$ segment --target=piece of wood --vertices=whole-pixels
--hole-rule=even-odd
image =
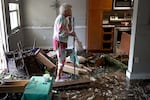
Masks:
[[[45,56],[40,52],[40,49],[36,51],[35,54],[36,59],[37,59],[45,65],[48,69],[51,69],[57,66],[53,63]]]
[[[62,82],[54,82],[52,87],[55,88],[62,87],[71,86],[84,84],[88,84],[92,81],[89,79],[81,79],[83,80],[79,79],[81,80],[74,80]]]
[[[88,73],[87,69],[83,68],[78,68],[80,67],[75,66],[75,74],[74,71],[74,64],[72,63],[65,63],[64,68],[63,66],[63,71],[68,73],[73,74],[79,75],[80,74],[84,74]],[[37,59],[45,65],[47,65],[45,66],[49,69],[51,69],[57,66],[53,63],[39,51],[41,50],[39,48],[35,53],[36,57],[35,55],[36,59]]]
[[[48,51],[50,52],[46,53],[48,57],[54,58],[56,56],[56,52],[54,51]]]
[[[90,72],[92,72],[92,69],[83,65],[84,66],[80,66],[82,67]]]
[[[75,68],[75,74],[74,71],[74,64],[72,63],[65,63],[64,68],[63,66],[63,71],[66,72],[73,74],[79,75],[82,74],[87,74],[88,72],[86,69],[77,67],[76,65]]]
[[[125,54],[129,56],[130,44],[130,39],[131,35],[125,32],[122,32],[120,45],[119,49],[121,50],[123,54]]]
[[[29,81],[30,80],[17,80],[13,81],[8,81],[4,82],[1,86],[0,84],[0,93],[10,93],[19,92],[23,92],[26,85]]]

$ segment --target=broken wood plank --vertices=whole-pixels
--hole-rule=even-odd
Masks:
[[[82,67],[90,72],[92,72],[92,69],[83,65]]]
[[[91,82],[91,80],[89,79],[81,79],[83,80],[79,79],[81,80],[74,80],[62,82],[54,82],[52,87],[55,88],[62,87],[71,86],[85,84],[90,84]]]
[[[30,80],[14,80],[16,81],[12,80],[14,81],[8,81],[4,82],[1,86],[0,84],[0,93],[10,93],[19,92],[23,92],[26,85],[29,81]]]
[[[75,73],[74,70],[74,64],[72,63],[66,63],[63,68],[63,71],[68,73],[73,74],[79,75],[80,74],[84,74],[88,73],[87,69],[83,68],[78,68],[80,67],[75,66]],[[57,66],[53,63],[39,51],[41,50],[39,48],[35,53],[36,57],[35,55],[36,59],[37,59],[45,65],[48,69],[51,69]],[[91,71],[92,70],[88,69],[89,70]]]
[[[46,53],[48,57],[54,58],[56,56],[56,52],[54,51],[48,51],[50,52]]]
[[[35,53],[35,55],[36,59],[37,59],[45,65],[48,69],[51,69],[57,66],[53,63],[45,56],[40,52],[40,49],[38,49]]]
[[[73,74],[79,75],[82,74],[87,74],[88,72],[86,69],[77,67],[76,65],[75,68],[75,74],[74,71],[74,64],[72,63],[65,63],[64,68],[63,66],[63,71],[66,72]]]

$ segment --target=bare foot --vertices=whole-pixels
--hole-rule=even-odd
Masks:
[[[65,80],[64,79],[60,79],[56,78],[55,81],[56,82],[64,82]]]

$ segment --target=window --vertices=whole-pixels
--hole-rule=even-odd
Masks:
[[[10,23],[11,31],[13,32],[18,29],[20,28],[20,20],[19,7],[19,3],[9,3],[8,7],[9,5],[9,9]]]

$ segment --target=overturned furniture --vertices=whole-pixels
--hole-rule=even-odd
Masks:
[[[8,65],[8,72],[13,75],[18,76],[24,77],[25,76],[40,75],[42,75],[43,74],[45,70],[42,64],[40,62],[39,63],[35,57],[34,53],[33,52],[34,49],[29,49],[29,50],[13,51],[7,52],[6,54]]]

